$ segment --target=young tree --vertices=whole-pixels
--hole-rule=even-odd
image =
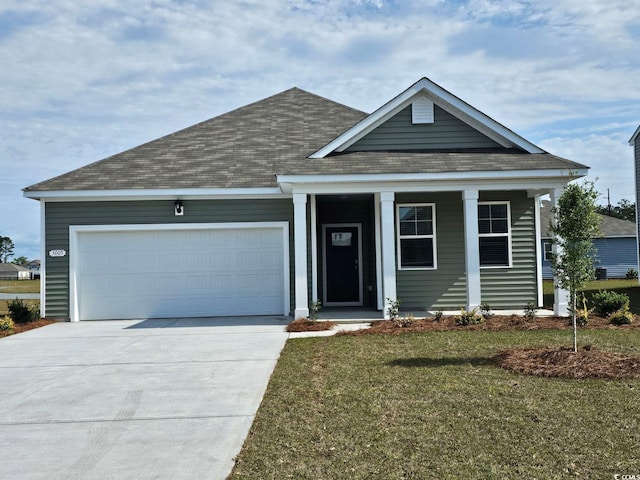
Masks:
[[[553,242],[560,246],[558,255],[552,255],[552,266],[558,286],[569,291],[572,316],[574,352],[577,351],[576,292],[585,286],[588,281],[594,279],[596,252],[591,239],[599,234],[599,222],[595,203],[598,193],[595,189],[593,182],[586,181],[581,185],[568,183],[558,201],[558,205],[552,209],[553,219],[550,229],[554,237]]]
[[[13,256],[14,249],[14,245],[12,241],[9,237],[5,237],[0,235],[0,262],[7,263],[9,257]]]

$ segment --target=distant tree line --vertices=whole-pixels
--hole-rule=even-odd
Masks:
[[[596,211],[601,214],[634,222],[636,221],[636,204],[626,199],[621,199],[617,205],[596,205]]]

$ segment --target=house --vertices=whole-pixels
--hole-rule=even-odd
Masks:
[[[635,131],[629,141],[629,144],[634,147],[635,182],[636,200],[636,228],[637,238],[640,243],[640,219],[638,213],[638,207],[640,204],[640,125]],[[636,247],[640,250],[640,245]],[[640,253],[638,255],[640,258]]]
[[[16,265],[11,263],[0,263],[0,280],[27,280],[31,278],[29,270],[21,266]]]
[[[542,303],[542,283],[539,262],[540,226],[537,198],[548,193],[555,203],[565,183],[587,174],[588,167],[548,153],[428,79],[424,77],[370,114],[294,88],[25,189],[24,196],[41,201],[43,240],[43,314],[50,318],[77,320],[136,318],[292,314],[296,319],[308,316],[310,302],[320,299],[324,306],[369,307],[385,313],[388,302],[399,298],[403,306],[417,312],[437,308],[473,308],[486,301],[494,308],[521,308],[529,302]],[[566,295],[556,292],[556,311],[566,312]]]
[[[40,272],[41,264],[40,260],[32,260],[26,264],[26,268],[30,271],[32,279],[36,279],[40,278]]]
[[[636,227],[635,223],[609,216],[599,214],[601,236],[593,239],[593,243],[597,253],[596,269],[603,269],[608,278],[625,278],[627,273],[631,269],[638,270]],[[541,227],[542,267],[542,275],[544,280],[554,278],[550,262],[552,245],[549,229],[551,218],[551,209],[548,201],[543,201],[540,209]]]

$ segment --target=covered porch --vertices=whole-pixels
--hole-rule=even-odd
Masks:
[[[460,307],[472,310],[484,302],[490,303],[495,311],[504,310],[487,299],[498,298],[501,282],[510,289],[524,263],[521,253],[512,260],[511,241],[515,252],[528,252],[527,268],[532,272],[522,282],[528,285],[529,296],[539,308],[543,304],[541,270],[539,196],[550,194],[554,206],[568,178],[529,178],[525,179],[501,178],[450,181],[425,180],[415,176],[383,182],[361,181],[313,176],[277,177],[282,189],[292,194],[294,210],[294,315],[295,319],[308,317],[310,304],[320,301],[324,307],[322,318],[334,316],[350,318],[349,312],[353,309],[354,321],[363,317],[388,318],[389,303],[399,299],[403,306],[419,315],[440,309],[452,311]],[[492,198],[506,199],[511,194],[527,207],[527,225],[514,224],[513,232],[509,231],[509,265],[493,268],[481,264],[479,205],[505,202],[490,202]],[[432,237],[433,249],[432,265],[412,269],[401,250],[399,207],[432,204],[433,227],[440,230],[427,232],[421,238]],[[567,315],[567,292],[555,289],[554,315]],[[527,303],[514,300],[506,311],[518,311]],[[436,300],[427,297],[421,305],[423,293],[428,291]],[[528,235],[526,244],[516,237],[518,235]]]

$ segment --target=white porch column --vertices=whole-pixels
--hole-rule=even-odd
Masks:
[[[535,204],[534,209],[535,231],[536,271],[537,297],[537,307],[543,307],[543,288],[542,265],[544,250],[541,238],[541,229],[540,204],[540,195],[535,195],[534,200]]]
[[[395,196],[394,192],[380,192],[380,199],[381,242],[382,250],[382,270],[383,276],[382,280],[383,288],[384,317],[388,319],[388,298],[393,301],[397,300],[396,285],[395,235],[394,208],[394,200]]]
[[[293,194],[294,212],[294,245],[295,253],[294,257],[295,267],[295,306],[294,319],[307,318],[309,314],[307,271],[307,219],[306,210],[307,198],[306,194]]]
[[[554,274],[554,314],[558,316],[568,316],[569,293],[568,291],[557,287],[556,279]],[[563,188],[559,187],[550,191],[551,205],[552,208],[557,207],[559,199],[563,192]],[[562,253],[562,247],[555,242],[552,243],[552,251],[553,255],[558,255]],[[552,224],[555,224],[555,215],[552,214],[551,218]]]
[[[464,220],[465,250],[466,283],[467,291],[467,312],[480,306],[481,302],[480,259],[479,254],[478,206],[478,202],[479,194],[478,190],[464,190],[462,193],[463,200]]]

